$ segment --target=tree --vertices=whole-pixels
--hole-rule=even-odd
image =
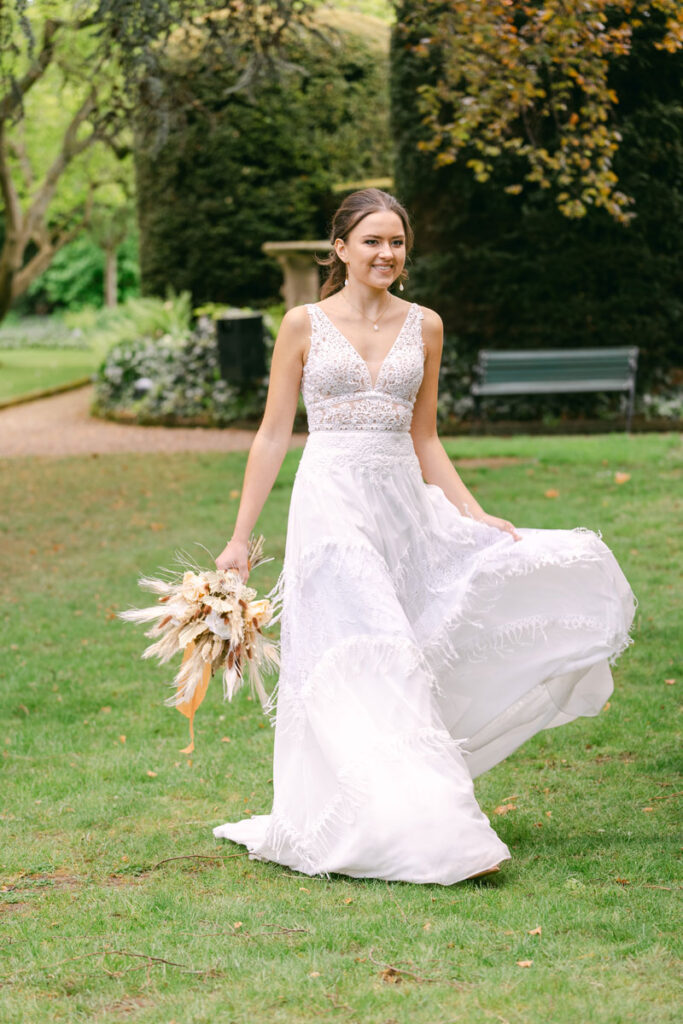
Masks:
[[[241,69],[234,89],[247,90],[264,76],[276,74],[281,65],[280,40],[288,25],[306,19],[311,5],[307,0],[221,0],[91,0],[38,0],[29,6],[25,0],[0,1],[0,195],[4,224],[3,242],[0,254],[0,321],[12,303],[48,265],[55,254],[90,223],[99,192],[113,177],[110,161],[106,174],[85,175],[85,187],[59,208],[58,197],[68,174],[99,146],[118,159],[129,155],[128,128],[133,110],[154,109],[158,98],[159,69],[164,59],[164,48],[173,35],[195,36],[216,61],[230,61]],[[27,118],[44,128],[40,106],[31,102],[42,86],[60,99],[60,127],[50,157],[37,169],[29,151]]]
[[[417,0],[398,4],[398,36],[424,64],[419,107],[426,130],[418,145],[423,152],[433,154],[436,168],[464,159],[478,183],[487,181],[498,164],[504,163],[510,177],[504,188],[510,194],[521,194],[525,181],[553,191],[559,211],[568,218],[582,218],[590,207],[603,207],[614,220],[627,224],[633,217],[633,197],[621,190],[613,165],[622,137],[614,115],[620,98],[609,79],[611,63],[630,54],[634,32],[650,19],[663,21],[662,31],[652,41],[655,49],[674,53],[683,47],[683,5],[677,0],[440,0]]]

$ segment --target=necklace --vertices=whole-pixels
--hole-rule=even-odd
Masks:
[[[371,322],[375,331],[379,331],[378,325],[379,321],[386,311],[391,301],[390,296],[388,299],[383,310],[377,318],[373,321],[373,319],[365,314],[349,300],[343,291],[341,292],[349,305],[368,321]]]

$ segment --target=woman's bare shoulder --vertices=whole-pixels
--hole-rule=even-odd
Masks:
[[[443,322],[439,314],[435,311],[428,307],[420,306],[420,309],[423,315],[422,328],[423,341],[429,350],[433,350],[439,354],[443,339]]]
[[[281,328],[283,327],[289,330],[296,331],[306,328],[310,325],[310,318],[306,304],[292,307],[285,313],[281,323]]]
[[[442,331],[443,329],[443,321],[439,314],[434,310],[425,306],[419,306],[421,312],[422,312],[424,320],[424,326],[431,330]]]

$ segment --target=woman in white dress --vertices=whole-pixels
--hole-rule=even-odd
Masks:
[[[443,335],[440,316],[388,291],[396,282],[401,290],[412,233],[405,209],[389,194],[369,188],[346,197],[333,222],[330,271],[319,303],[288,310],[275,343],[265,415],[251,447],[233,536],[215,563],[247,577],[247,543],[287,450],[301,388],[310,429],[292,490],[284,563],[276,594],[282,598],[281,671],[276,693],[273,811],[216,827],[213,834],[246,845],[251,858],[277,862],[301,872],[447,884],[494,871],[510,854],[475,801],[472,779],[492,767],[537,731],[599,712],[612,690],[610,664],[627,645],[636,601],[611,551],[592,530],[526,530],[485,511],[464,485],[436,434],[437,387]]]

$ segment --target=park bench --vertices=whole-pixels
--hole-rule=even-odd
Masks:
[[[480,350],[474,371],[475,379],[470,387],[478,410],[480,398],[497,396],[610,391],[628,392],[626,430],[630,432],[633,415],[638,348],[631,346],[556,350],[516,351]]]

